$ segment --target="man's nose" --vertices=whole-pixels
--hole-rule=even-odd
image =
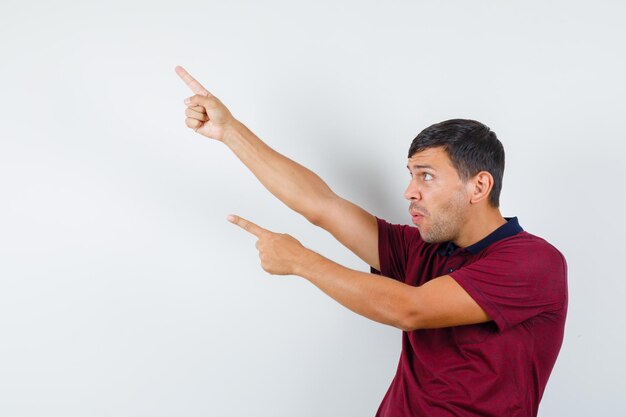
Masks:
[[[420,191],[416,183],[412,180],[405,191],[404,195],[407,200],[417,199],[421,199],[421,196]]]

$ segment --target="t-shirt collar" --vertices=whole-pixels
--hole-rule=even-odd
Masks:
[[[523,231],[523,229],[519,224],[517,217],[513,217],[509,218],[504,218],[507,222],[495,230],[490,234],[481,240],[465,248],[465,250],[472,254],[476,254],[478,253],[492,244],[498,241],[512,236]],[[444,243],[438,251],[439,254],[443,256],[450,256],[459,247],[451,241],[450,242]]]

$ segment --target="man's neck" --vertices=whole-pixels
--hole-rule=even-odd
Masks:
[[[478,210],[470,215],[463,229],[459,235],[454,241],[456,245],[463,248],[474,244],[485,238],[497,229],[506,223],[498,208],[490,208]]]

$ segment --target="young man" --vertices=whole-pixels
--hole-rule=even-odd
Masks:
[[[335,194],[316,174],[270,148],[230,114],[227,108],[179,66],[176,71],[196,95],[186,100],[186,125],[202,135],[225,143],[271,193],[314,224],[324,229],[371,266],[372,274],[348,269],[308,249],[290,235],[273,233],[235,215],[227,219],[256,236],[263,269],[272,274],[292,274],[304,277],[347,308],[368,318],[403,329],[403,347],[397,372],[376,416],[384,417],[423,416],[534,416],[562,343],[567,306],[566,262],[560,252],[544,240],[523,231],[516,218],[503,219],[498,207],[504,167],[504,149],[494,133],[476,120],[451,120],[428,127],[415,138],[408,152],[409,185],[405,193],[414,227],[389,224]]]

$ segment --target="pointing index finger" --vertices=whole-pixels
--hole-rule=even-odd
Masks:
[[[264,234],[268,232],[268,230],[261,227],[252,222],[235,215],[228,215],[227,220],[259,238]]]
[[[206,89],[196,80],[181,66],[178,66],[174,69],[179,76],[195,94],[207,96],[211,96],[211,93]]]

